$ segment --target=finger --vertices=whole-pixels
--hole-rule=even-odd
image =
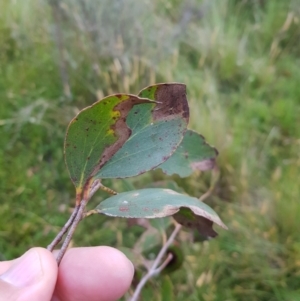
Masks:
[[[4,273],[12,266],[15,261],[16,260],[9,260],[11,261],[6,261],[0,262],[0,275]]]
[[[47,301],[51,299],[55,285],[57,276],[57,264],[51,253],[45,249],[41,248],[33,248],[26,252],[24,255],[17,259],[7,263],[11,264],[8,270],[3,273],[0,277],[0,301],[38,301],[43,300]]]
[[[131,283],[134,273],[134,269],[132,264],[122,252],[110,247],[91,247],[87,248],[76,248],[68,250],[63,259],[59,267],[58,278],[53,300],[58,301],[84,300],[95,301],[93,300],[111,301],[119,299],[128,289]]]

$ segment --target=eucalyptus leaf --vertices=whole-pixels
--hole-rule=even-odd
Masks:
[[[170,175],[177,174],[181,177],[186,177],[190,175],[195,171],[199,170],[203,171],[208,170],[213,168],[215,164],[215,160],[218,154],[217,150],[213,147],[207,144],[203,136],[191,130],[187,130],[181,143],[171,157],[166,161],[158,167],[166,174]]]
[[[82,110],[78,114],[70,123],[67,130],[64,147],[66,165],[69,171],[71,179],[76,187],[77,193],[80,193],[90,178],[94,176],[98,171],[123,145],[131,135],[131,131],[125,122],[128,114],[134,105],[144,103],[154,103],[152,101],[127,94],[115,94],[107,97]]]
[[[174,152],[182,140],[188,124],[189,116],[189,110],[186,95],[186,85],[177,83],[167,83],[150,86],[146,88],[139,93],[139,97],[143,98],[148,98],[156,101],[156,103],[143,104],[135,106],[128,115],[126,122],[132,133],[123,146],[103,166],[96,174],[94,178],[122,178],[134,176],[144,173],[156,167],[168,159]]]
[[[204,231],[203,235],[209,234],[212,238],[214,233],[206,229],[214,223],[226,229],[228,229],[214,210],[207,205],[196,198],[181,194],[169,189],[150,188],[121,193],[107,199],[100,203],[95,209],[98,213],[110,216],[130,218],[159,218],[173,215],[177,213],[184,217],[183,220],[184,225],[188,227],[196,227],[201,233],[201,226],[203,226]],[[201,222],[195,222],[199,216]],[[186,221],[190,219],[190,223]],[[201,224],[204,219],[206,221]],[[191,217],[187,214],[188,211]]]

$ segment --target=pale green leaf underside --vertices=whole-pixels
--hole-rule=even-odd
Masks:
[[[224,228],[227,228],[214,210],[204,203],[195,198],[181,194],[169,189],[161,189],[151,188],[149,189],[136,190],[134,191],[121,193],[105,200],[99,204],[96,208],[98,212],[109,216],[129,218],[158,218],[170,216],[176,213],[182,208],[189,208],[195,215],[204,217],[206,219],[211,221]]]

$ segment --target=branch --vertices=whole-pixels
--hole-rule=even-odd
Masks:
[[[51,253],[54,249],[59,243],[62,239],[65,233],[66,233],[73,222],[77,214],[79,209],[79,205],[75,207],[74,210],[69,219],[57,235],[52,242],[48,245],[47,250],[49,250]]]
[[[159,266],[161,262],[163,257],[166,253],[171,244],[173,243],[176,236],[180,230],[182,226],[180,224],[176,224],[175,228],[165,244],[160,251],[148,272],[143,276],[141,280],[137,286],[135,291],[133,295],[130,300],[131,301],[137,301],[142,289],[149,279],[158,274],[162,271],[171,260],[173,256],[170,254],[164,262]]]
[[[65,253],[72,238],[72,236],[79,222],[85,217],[91,215],[83,212],[87,203],[99,188],[103,186],[98,178],[97,180],[93,181],[87,194],[79,203],[75,208],[69,219],[54,239],[48,246],[47,249],[52,252],[62,239],[66,232],[69,231],[59,252],[57,259],[58,265]],[[82,196],[78,195],[76,199],[80,200]]]
[[[163,263],[155,270],[154,271],[153,276],[159,275],[170,262],[173,258],[173,254],[169,253],[167,256],[167,257]]]
[[[82,218],[83,212],[85,208],[87,201],[83,199],[80,203],[77,213],[74,219],[67,235],[62,246],[56,259],[58,264],[59,265],[67,249],[72,238],[74,232],[78,225],[78,224]]]

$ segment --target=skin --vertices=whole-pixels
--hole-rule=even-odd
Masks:
[[[74,248],[67,251],[59,267],[58,268],[54,256],[48,250],[41,248],[34,248],[27,251],[24,255],[17,259],[9,261],[0,262],[0,301],[80,301],[84,300],[95,301],[111,301],[118,300],[128,289],[131,283],[134,273],[134,269],[132,264],[123,253],[113,248],[104,246],[102,247]]]

